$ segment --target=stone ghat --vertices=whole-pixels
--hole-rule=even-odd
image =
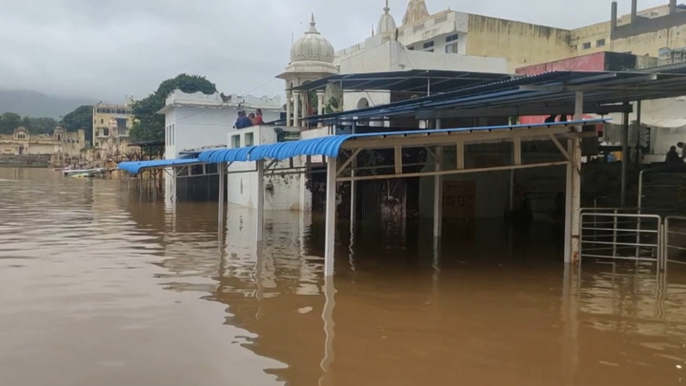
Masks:
[[[49,168],[51,163],[51,155],[30,155],[26,154],[22,155],[16,155],[0,154],[0,168]]]

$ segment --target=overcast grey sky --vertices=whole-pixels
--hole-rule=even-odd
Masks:
[[[292,35],[297,39],[306,29],[310,11],[315,13],[319,29],[333,44],[337,50],[357,43],[369,36],[382,11],[384,0],[0,0],[0,89],[30,89],[48,94],[94,98],[114,102],[123,101],[126,94],[141,98],[154,91],[160,82],[183,72],[207,76],[222,92],[242,94],[261,86],[252,93],[259,96],[280,93],[283,87],[281,81],[272,79],[287,66]],[[448,9],[568,28],[576,27],[610,19],[610,0],[426,0],[430,13]],[[391,12],[399,24],[408,0],[390,0]],[[668,0],[639,0],[639,9],[665,4]],[[629,13],[630,0],[619,0],[620,13]]]

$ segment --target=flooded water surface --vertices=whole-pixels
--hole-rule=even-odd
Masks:
[[[0,169],[0,385],[16,386],[325,385],[665,385],[686,383],[686,275],[675,272],[664,278],[655,275],[628,273],[608,265],[585,266],[581,274],[562,265],[560,248],[545,225],[521,232],[491,222],[447,229],[441,251],[434,252],[429,225],[362,224],[351,237],[348,223],[338,227],[335,279],[323,279],[323,225],[320,217],[293,213],[267,213],[264,243],[254,242],[254,212],[229,206],[225,230],[217,230],[217,204],[151,202],[144,200],[123,181],[66,179],[51,171]]]

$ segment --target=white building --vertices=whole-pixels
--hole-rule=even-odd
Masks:
[[[226,145],[227,134],[234,126],[239,110],[245,110],[248,114],[260,108],[264,115],[264,122],[271,122],[281,119],[282,105],[280,96],[259,98],[252,96],[243,96],[231,95],[225,99],[218,93],[207,95],[200,92],[188,94],[176,89],[166,100],[166,106],[159,112],[165,115],[165,155],[167,159],[174,159],[179,157],[182,153],[212,147],[220,147]]]
[[[298,127],[303,116],[318,114],[331,109],[330,98],[343,98],[336,107],[348,111],[363,107],[391,103],[391,93],[387,91],[357,90],[353,92],[347,91],[340,97],[341,91],[332,86],[317,95],[316,101],[301,93],[290,91],[293,87],[331,75],[423,70],[469,71],[487,73],[507,73],[507,61],[502,58],[470,56],[465,54],[468,35],[468,14],[446,11],[430,16],[424,2],[411,0],[401,26],[397,26],[390,12],[388,1],[378,22],[376,33],[364,41],[334,53],[334,49],[315,27],[314,18],[307,35],[294,44],[291,54],[292,59],[285,73],[278,76],[286,81],[288,123]],[[316,105],[317,109],[307,108]]]

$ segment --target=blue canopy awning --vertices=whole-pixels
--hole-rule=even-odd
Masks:
[[[464,128],[383,132],[358,134],[336,135],[317,138],[231,149],[229,148],[208,150],[201,153],[198,159],[202,162],[210,163],[258,161],[268,159],[283,160],[299,156],[317,156],[338,157],[341,147],[346,141],[358,139],[371,138],[404,137],[421,135],[428,136],[455,133],[488,132],[521,129],[527,129],[599,124],[608,121],[604,119],[587,120],[523,125],[489,126]]]
[[[134,162],[123,162],[118,165],[118,169],[123,170],[130,174],[135,175],[146,169],[157,169],[193,165],[198,164],[202,164],[203,162],[196,159],[171,159],[167,160],[157,160]]]

